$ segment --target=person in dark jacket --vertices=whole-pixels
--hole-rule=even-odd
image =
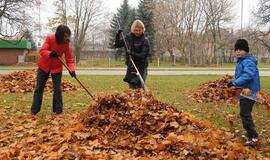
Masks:
[[[260,85],[259,70],[258,70],[256,57],[249,53],[249,51],[248,42],[244,39],[240,39],[236,41],[235,46],[235,55],[237,59],[235,74],[234,80],[228,83],[228,87],[234,86],[242,88],[247,88],[251,90],[251,95],[248,96],[252,98],[249,99],[241,96],[241,95],[238,97],[240,101],[240,116],[242,121],[243,127],[246,131],[246,135],[247,139],[246,144],[248,146],[255,146],[258,140],[258,133],[256,132],[251,113],[255,101],[251,99],[256,99],[256,93],[261,90],[260,89]]]
[[[62,95],[61,84],[63,65],[59,59],[65,54],[65,60],[70,72],[71,77],[76,77],[74,59],[73,61],[72,50],[69,46],[70,39],[71,33],[70,29],[65,25],[59,25],[56,30],[55,34],[47,36],[45,41],[42,46],[39,52],[40,53],[40,57],[37,63],[38,68],[37,71],[37,80],[36,87],[34,92],[33,101],[31,109],[31,114],[33,115],[37,114],[40,110],[42,102],[43,97],[43,93],[45,85],[50,75],[51,75],[53,84],[53,112],[57,114],[62,113],[63,104],[62,99]]]
[[[147,75],[148,59],[150,55],[149,43],[148,39],[144,36],[145,28],[143,22],[139,20],[135,20],[132,24],[131,28],[131,32],[129,33],[125,36],[125,40],[127,44],[128,49],[126,53],[126,61],[127,69],[126,74],[123,80],[128,83],[130,88],[135,89],[141,88],[143,87],[140,81],[138,76],[136,75],[136,71],[131,61],[129,55],[132,58],[142,77],[145,83]],[[124,40],[123,40],[121,36],[122,30],[119,30],[116,36],[116,38],[114,46],[116,48],[120,48],[125,46]]]

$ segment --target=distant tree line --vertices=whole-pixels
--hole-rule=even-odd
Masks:
[[[250,44],[251,52],[258,54],[269,52],[270,48],[269,26],[270,0],[260,0],[258,8],[254,13],[254,25],[249,28],[245,27],[242,31],[234,28],[230,25],[235,17],[232,15],[233,5],[235,5],[232,0],[144,0],[140,0],[138,6],[134,8],[129,5],[128,0],[123,0],[121,5],[111,17],[102,10],[102,0],[60,0],[54,2],[57,9],[55,17],[50,19],[50,25],[52,29],[59,23],[68,24],[73,30],[73,40],[74,52],[79,63],[80,57],[81,49],[91,47],[93,50],[98,43],[104,48],[108,47],[112,48],[116,34],[119,27],[117,23],[118,20],[122,29],[126,35],[130,30],[130,26],[135,19],[139,19],[143,21],[146,27],[145,35],[150,41],[152,54],[156,57],[162,57],[166,54],[169,54],[172,60],[176,57],[185,64],[194,65],[219,63],[221,61],[233,61],[233,46],[235,41],[239,38],[244,38],[248,40]],[[117,50],[115,57],[118,58],[124,55],[123,50]],[[106,21],[111,18],[109,22]]]
[[[77,62],[79,62],[82,49],[92,47],[98,44],[104,48],[108,47],[112,47],[118,27],[117,20],[120,22],[121,29],[123,29],[125,34],[129,32],[131,24],[135,19],[139,19],[143,21],[146,27],[145,35],[150,40],[151,48],[151,52],[157,57],[162,57],[166,54],[170,55],[172,60],[176,57],[182,62],[186,64],[205,64],[218,63],[221,59],[225,61],[227,56],[233,57],[233,44],[239,38],[244,38],[248,40],[250,44],[251,51],[259,56],[269,56],[270,50],[270,0],[260,0],[258,7],[254,12],[252,19],[252,23],[250,27],[246,27],[241,31],[238,29],[232,28],[230,24],[235,17],[232,16],[232,8],[234,4],[232,0],[140,0],[138,6],[134,8],[129,5],[127,0],[123,0],[123,2],[112,17],[103,11],[102,0],[55,0],[54,3],[57,9],[54,17],[49,19],[49,25],[53,31],[58,24],[66,24],[71,27],[73,35],[72,43]],[[0,38],[5,39],[28,39],[34,44],[32,36],[31,23],[31,16],[27,10],[36,4],[36,0],[4,0],[0,2]],[[120,49],[116,54],[116,58],[124,54]],[[37,49],[33,44],[33,49]],[[111,18],[111,21],[107,21]]]
[[[81,52],[82,50],[85,46],[86,41],[91,37],[91,33],[95,32],[96,26],[100,24],[99,18],[100,19],[102,15],[102,0],[57,0],[53,2],[56,7],[55,17],[49,19],[49,25],[53,32],[55,29],[59,24],[66,24],[71,28],[72,32],[72,37],[73,37],[72,41],[74,54],[75,54],[77,64],[80,60]]]
[[[145,23],[146,29],[145,35],[148,37],[151,43],[151,50],[157,57],[161,57],[166,53],[170,55],[172,59],[176,56],[180,58],[183,63],[192,65],[193,64],[208,64],[217,63],[222,60],[226,61],[226,56],[230,56],[230,61],[232,61],[234,42],[239,38],[245,38],[250,42],[251,50],[255,52],[266,47],[270,52],[269,34],[270,32],[269,27],[267,32],[262,32],[260,27],[253,27],[257,29],[246,28],[242,31],[232,28],[230,24],[234,18],[232,14],[232,10],[234,4],[232,0],[147,0],[140,0],[138,8],[134,9],[128,5],[128,0],[123,0],[122,4],[118,9],[111,22],[110,39],[110,44],[114,44],[115,35],[118,29],[117,20],[119,20],[121,26],[125,33],[130,32],[130,24],[136,19],[140,19]],[[254,14],[256,21],[255,23],[261,26],[269,25],[270,0],[260,0],[260,4],[258,10]],[[117,57],[124,53],[123,51],[119,51]]]
[[[0,38],[4,40],[9,39],[17,39],[19,40],[23,38],[25,33],[29,27],[31,22],[30,13],[26,11],[29,10],[33,5],[35,1],[33,0],[1,0],[0,3]]]

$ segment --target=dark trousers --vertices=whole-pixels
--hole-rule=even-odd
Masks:
[[[132,83],[129,83],[129,87],[132,89],[144,88],[143,87],[141,83],[140,84],[139,77],[137,76],[135,77],[138,79],[139,83],[134,83],[136,84]],[[145,84],[146,82],[146,78],[148,74],[148,71],[146,67],[145,69],[142,75],[141,75],[144,82]]]
[[[258,135],[255,129],[255,125],[254,125],[251,113],[252,111],[253,106],[255,102],[255,101],[244,98],[240,100],[240,116],[242,121],[243,127],[246,130],[248,138],[257,138],[258,136]]]
[[[43,71],[42,69],[38,68],[37,73],[37,82],[36,87],[34,92],[33,101],[31,109],[31,112],[35,114],[39,112],[42,104],[43,94],[45,86],[50,74]],[[61,113],[62,111],[63,106],[62,97],[61,85],[62,73],[58,73],[56,74],[51,74],[53,85],[53,112],[57,113]]]

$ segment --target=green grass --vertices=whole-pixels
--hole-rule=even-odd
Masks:
[[[168,68],[180,70],[234,70],[235,66],[235,63],[225,63],[221,65],[211,64],[213,65],[207,65],[199,66],[201,65],[195,66],[185,65],[177,62],[174,66],[173,63],[169,61],[160,61],[160,65],[158,66],[157,60],[153,60],[150,64],[149,62],[149,68],[153,69],[157,69]],[[90,60],[82,61],[77,65],[77,69],[83,70],[87,70],[96,68],[100,67],[105,68],[112,68],[110,67],[117,68],[125,68],[125,64],[123,60],[121,61],[119,60],[117,61],[111,58],[110,63],[108,59],[96,59],[93,61]],[[37,65],[33,64],[29,66],[18,66],[14,65],[10,66],[6,65],[0,65],[0,70],[16,70],[21,69],[19,70],[31,69],[35,69]],[[259,67],[260,68],[264,68],[264,70],[270,70],[270,68],[269,64],[261,63],[260,62]]]
[[[153,61],[149,63],[149,67],[152,68],[192,68],[218,68],[216,69],[223,68],[233,68],[235,67],[235,63],[225,63],[217,65],[216,64],[206,65],[199,65],[195,66],[191,65],[185,65],[179,62],[174,63],[170,61],[166,60],[160,60],[159,65],[156,59],[153,60]],[[82,62],[80,66],[89,67],[125,67],[125,65],[124,60],[117,60],[117,61],[112,58],[111,58],[109,62],[109,59],[100,59],[81,61]],[[269,65],[270,64],[260,63],[259,66],[261,68],[270,68]]]
[[[239,107],[236,105],[229,105],[225,103],[198,103],[193,100],[188,98],[191,89],[197,88],[201,83],[220,78],[220,76],[210,75],[203,75],[198,76],[149,76],[147,80],[147,86],[156,98],[164,102],[176,105],[179,111],[186,111],[190,112],[200,119],[209,120],[218,128],[224,128],[239,133],[239,134],[243,132],[241,121],[239,115]],[[111,93],[115,91],[122,91],[128,88],[126,83],[122,81],[123,76],[80,76],[78,77],[85,86],[89,89],[91,93],[95,95],[101,92]],[[25,94],[19,93],[13,94],[0,94],[0,112],[2,107],[9,111],[6,113],[10,116],[16,115],[28,114],[30,111],[32,101],[33,93],[27,93]],[[261,154],[268,152],[270,144],[266,139],[270,139],[269,134],[270,136],[270,117],[264,106],[255,105],[253,113],[256,127],[259,134],[262,139],[262,143],[259,149]],[[92,100],[83,89],[68,93],[63,93],[64,105],[64,114],[72,114],[84,111],[91,106]],[[43,102],[40,113],[37,115],[41,120],[43,116],[52,114],[52,93],[46,93],[43,98]],[[262,90],[270,93],[270,89],[269,85],[270,77],[261,77],[261,86]],[[68,76],[64,76],[65,79],[68,79],[76,83],[76,81]],[[4,124],[0,117],[0,130]]]
[[[181,111],[189,111],[191,112],[200,118],[212,120],[217,127],[228,127],[227,115],[231,114],[239,120],[238,115],[239,111],[236,106],[229,106],[226,104],[204,103],[197,103],[187,97],[189,90],[197,87],[201,83],[219,78],[221,76],[214,76],[207,75],[203,76],[150,76],[147,81],[148,88],[149,88],[155,97],[165,102],[177,105],[178,109]],[[123,76],[79,76],[79,78],[86,87],[95,95],[101,92],[106,92],[111,93],[117,90],[122,91],[128,88],[126,84],[122,80]],[[9,114],[11,115],[18,111],[19,112],[28,113],[30,110],[33,93],[28,93],[24,94],[20,93],[14,94],[1,94],[0,99],[0,107],[6,107],[13,108]],[[84,90],[81,90],[69,93],[63,93],[64,103],[64,112],[70,114],[83,111],[89,107],[91,103],[91,100]],[[52,114],[52,93],[45,93],[40,115],[47,114]],[[257,106],[254,113],[258,113],[259,119],[254,118],[264,127],[263,123],[269,123],[268,116],[263,106]],[[270,77],[261,77],[262,90],[270,92],[269,83]],[[76,81],[67,77],[63,77],[70,80],[76,83]]]
[[[189,111],[191,112],[200,118],[211,120],[218,127],[228,127],[229,124],[227,115],[231,114],[239,121],[238,113],[239,113],[237,106],[229,106],[226,104],[204,103],[197,103],[187,97],[189,90],[197,87],[201,83],[219,78],[221,76],[212,76],[209,75],[205,76],[150,76],[147,81],[148,87],[155,97],[167,103],[175,104],[180,111]],[[117,90],[122,91],[128,88],[126,84],[122,80],[123,76],[79,76],[79,78],[86,87],[95,95],[101,92],[106,92],[111,93]],[[8,107],[13,109],[8,114],[12,115],[17,112],[27,113],[30,111],[33,93],[17,93],[15,94],[1,94],[0,99],[0,107]],[[82,88],[81,90],[69,93],[63,93],[64,105],[64,112],[70,114],[86,110],[91,105],[91,99]],[[256,112],[255,118],[258,123],[263,125],[257,127],[260,128],[264,128],[268,122],[269,124],[269,118],[264,107],[262,106],[255,106],[255,114]],[[45,93],[40,114],[43,115],[52,113],[52,93]],[[270,77],[261,77],[261,88],[269,93],[270,91],[269,85]],[[76,83],[76,81],[67,77],[63,77],[70,80]],[[257,115],[260,119],[256,119]],[[237,126],[239,130],[241,127]]]

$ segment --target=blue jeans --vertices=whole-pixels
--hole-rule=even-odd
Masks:
[[[33,101],[31,109],[31,111],[33,114],[37,114],[40,110],[42,103],[44,89],[47,81],[49,77],[50,73],[46,73],[46,72],[39,68],[38,67],[37,74],[37,82],[36,87],[34,92]],[[53,112],[57,113],[61,113],[63,109],[62,93],[61,86],[62,73],[59,73],[55,74],[51,74],[53,85]]]
[[[257,138],[258,136],[257,132],[256,132],[254,123],[253,122],[252,116],[251,114],[253,106],[255,102],[256,101],[248,100],[250,99],[242,98],[244,99],[240,99],[240,116],[242,121],[243,127],[246,130],[248,138]]]

